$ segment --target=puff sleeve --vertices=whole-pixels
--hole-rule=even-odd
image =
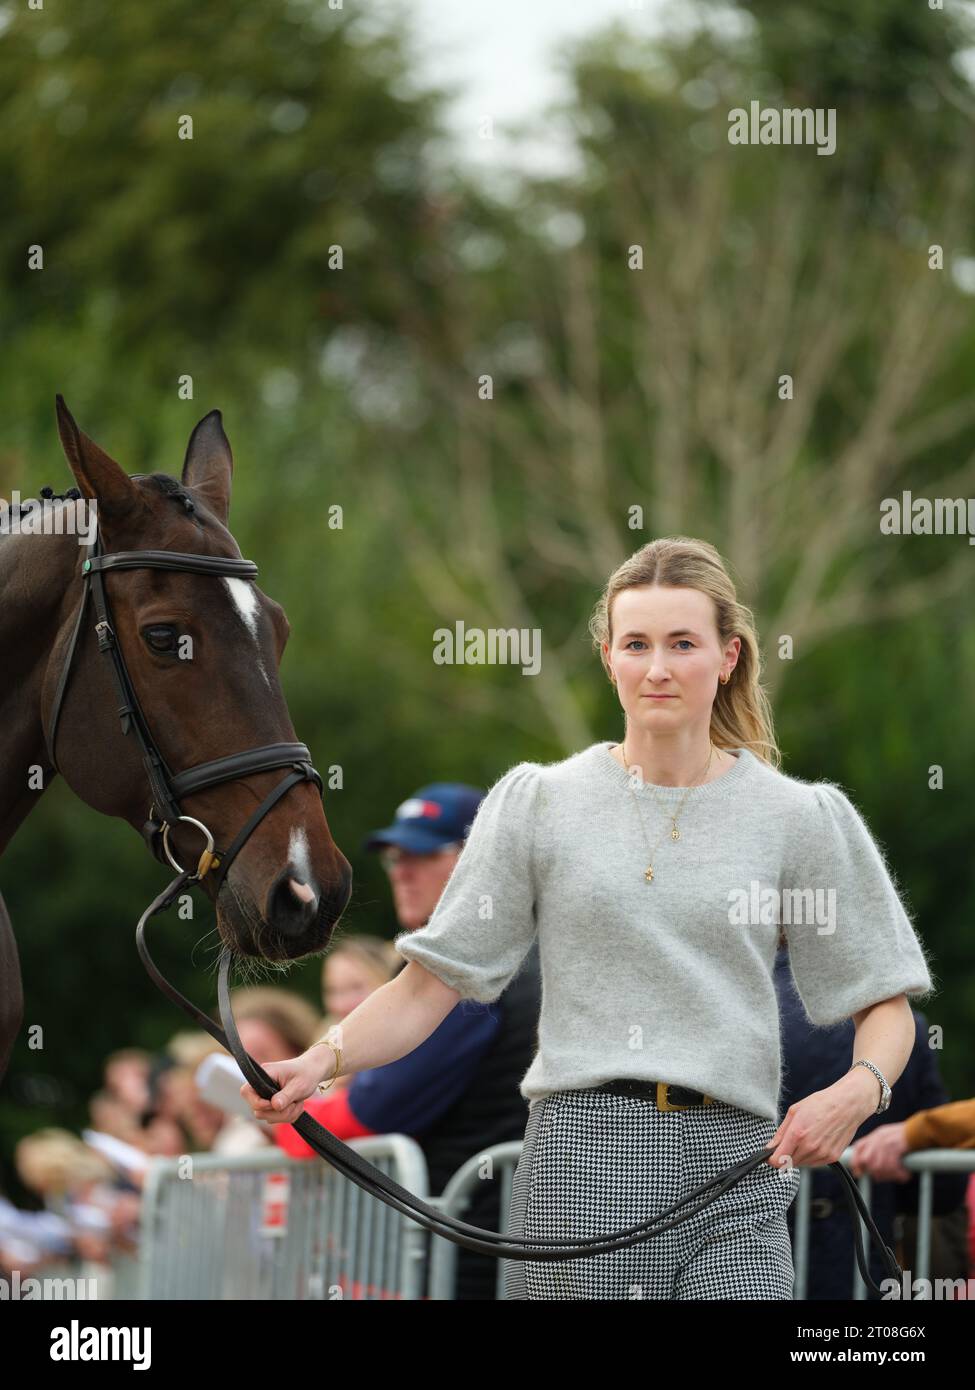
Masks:
[[[935,991],[927,954],[908,917],[883,854],[856,808],[836,785],[823,782],[810,784],[807,808],[798,816],[791,865],[784,888],[794,890],[783,894],[782,923],[786,935],[793,980],[811,1023],[818,1026],[836,1025],[873,1004],[903,993],[920,1001]]]
[[[465,998],[487,1003],[495,1001],[515,975],[536,936],[536,886],[532,852],[535,820],[539,810],[541,770],[537,764],[519,763],[498,780],[482,800],[464,846],[431,917],[423,927],[396,935],[394,946],[405,959],[418,962]]]

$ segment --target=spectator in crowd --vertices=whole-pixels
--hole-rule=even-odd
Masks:
[[[140,1112],[134,1112],[116,1095],[106,1089],[102,1089],[91,1096],[88,1105],[91,1128],[138,1147],[141,1143],[142,1135],[140,1120]]]
[[[322,1032],[322,1021],[317,1010],[303,998],[294,992],[271,986],[251,986],[231,992],[231,1004],[243,1047],[260,1065],[304,1050]],[[212,1151],[226,1156],[257,1151],[273,1144],[272,1129],[245,1116],[223,1116],[223,1122],[211,1145]]]
[[[119,1184],[112,1166],[99,1154],[68,1131],[51,1128],[39,1131],[19,1141],[15,1149],[15,1163],[19,1177],[25,1186],[42,1198],[47,1209],[63,1219],[70,1234],[73,1254],[85,1261],[107,1266],[114,1249],[134,1250],[137,1238],[139,1205],[138,1194]]]
[[[143,1132],[143,1148],[152,1155],[175,1157],[193,1150],[194,1146],[189,1133],[180,1116],[181,1100],[178,1087],[171,1084],[168,1074],[176,1069],[178,1064],[166,1054],[160,1054],[152,1059],[148,1079],[148,1100],[141,1117]]]
[[[919,1110],[905,1119],[880,1126],[854,1142],[850,1168],[857,1176],[866,1172],[876,1181],[917,1185],[917,1176],[904,1166],[902,1160],[905,1155],[927,1149],[975,1149],[975,1097]],[[955,1175],[967,1181],[966,1209],[957,1223],[949,1216],[932,1221],[932,1277],[959,1278],[960,1274],[949,1272],[965,1267],[967,1279],[975,1281],[975,1176]],[[909,1218],[906,1223],[916,1243],[916,1218]]]
[[[22,1210],[0,1192],[0,1269],[6,1278],[17,1271],[22,1280],[31,1276],[36,1270],[72,1257],[75,1253],[75,1244],[71,1227],[62,1215],[46,1210]]]
[[[104,1066],[104,1088],[119,1101],[134,1115],[140,1116],[147,1108],[149,1097],[149,1079],[152,1061],[152,1055],[143,1049],[130,1047],[117,1050],[106,1059]]]
[[[274,986],[248,986],[233,991],[231,997],[235,1019],[245,1048],[257,1061],[272,1060],[280,1048],[304,1050],[310,1039],[317,1036],[322,1020],[318,1010],[298,993]]]
[[[228,1054],[218,1041],[204,1030],[192,1032],[180,1032],[170,1039],[166,1046],[166,1056],[177,1064],[166,1072],[163,1079],[164,1111],[179,1123],[189,1138],[191,1152],[207,1152],[215,1149],[230,1120],[225,1111],[203,1100],[196,1082],[196,1072],[204,1058],[214,1053]],[[261,1147],[263,1142],[259,1134],[254,1147]]]
[[[780,1113],[797,1101],[832,1084],[848,1071],[855,1029],[852,1019],[831,1027],[814,1027],[809,1021],[794,985],[784,933],[780,933],[774,976],[779,1004],[783,1059]],[[803,1174],[813,1185],[811,1206],[807,1298],[811,1300],[850,1300],[853,1295],[855,1261],[854,1238],[849,1208],[840,1177],[829,1167]],[[856,1133],[855,1144],[878,1143],[887,1131],[900,1131],[916,1112],[932,1105],[940,1106],[948,1097],[938,1071],[937,1054],[928,1047],[927,1024],[924,1015],[913,1009],[916,1031],[915,1048],[893,1091],[889,1110],[869,1116]],[[884,1181],[873,1187],[871,1213],[886,1244],[896,1248],[895,1223],[899,1213],[917,1209],[917,1177],[904,1171],[909,1182],[901,1188]],[[967,1223],[965,1200],[967,1175],[942,1173],[934,1176],[933,1213],[944,1223]],[[879,1287],[888,1275],[873,1241],[868,1241],[870,1276]],[[932,1272],[932,1277],[965,1278],[968,1271],[955,1260]],[[786,1216],[794,1239],[796,1203],[792,1203]]]
[[[905,1154],[927,1149],[975,1149],[975,1098],[937,1105],[933,1108],[917,1111],[905,1120],[886,1124],[854,1142],[851,1166],[855,1174],[867,1173],[877,1180],[906,1182],[914,1175],[900,1162]]]
[[[393,977],[404,964],[391,941],[365,934],[359,934],[339,939],[325,957],[322,970],[322,994],[326,1015],[314,1036],[319,1037],[350,1014],[370,994]],[[352,1081],[352,1074],[346,1074],[336,1080],[335,1089],[346,1086]]]

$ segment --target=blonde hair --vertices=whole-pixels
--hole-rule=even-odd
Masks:
[[[346,936],[333,947],[323,961],[321,980],[323,1004],[327,994],[327,980],[329,963],[338,956],[343,954],[358,962],[371,976],[377,989],[392,979],[397,972],[398,967],[405,964],[404,959],[395,948],[392,942],[367,933]],[[316,1036],[320,1036],[344,1021],[330,1010],[322,1016]]]
[[[113,1169],[105,1157],[68,1131],[56,1128],[45,1128],[25,1137],[16,1144],[14,1154],[16,1168],[24,1185],[39,1193],[63,1193],[78,1185],[95,1181],[103,1181],[112,1177]]]
[[[186,1031],[175,1034],[166,1045],[166,1052],[181,1067],[194,1072],[207,1055],[216,1052],[227,1054],[222,1045],[209,1034],[202,1031]]]
[[[340,955],[351,957],[375,979],[377,988],[391,979],[401,959],[392,942],[369,934],[363,933],[345,937],[332,948],[324,959],[322,969],[322,988],[326,987],[328,965]]]
[[[256,1019],[273,1028],[296,1050],[294,1056],[304,1052],[314,1039],[319,1015],[317,1009],[297,993],[272,986],[250,986],[234,990],[231,995],[231,1005],[237,1022]]]
[[[652,585],[695,589],[707,595],[713,603],[719,642],[723,649],[736,636],[741,644],[738,659],[727,684],[719,683],[711,714],[710,736],[716,747],[725,749],[743,747],[776,769],[781,768],[781,753],[775,738],[771,704],[760,682],[761,656],[753,612],[738,601],[735,586],[718,551],[708,542],[684,536],[657,538],[630,555],[610,576],[589,620],[593,644],[612,683],[616,684],[602,646],[612,644],[612,604],[619,593],[626,589]]]
[[[114,1051],[105,1058],[103,1065],[103,1071],[115,1063],[137,1062],[143,1065],[148,1069],[151,1065],[152,1057],[150,1053],[144,1049],[135,1047],[125,1047]]]

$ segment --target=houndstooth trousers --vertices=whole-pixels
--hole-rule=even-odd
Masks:
[[[685,1110],[659,1111],[653,1101],[585,1089],[559,1091],[531,1102],[522,1154],[514,1175],[507,1235],[519,1237],[590,1237],[615,1233],[663,1210],[709,1179],[768,1145],[778,1126],[772,1121],[719,1101]],[[764,1162],[696,1216],[627,1249],[559,1262],[506,1261],[504,1277],[505,1298],[524,1300],[792,1300],[794,1273],[786,1213],[799,1188],[799,1170],[779,1171]]]

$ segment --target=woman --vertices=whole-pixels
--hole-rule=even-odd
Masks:
[[[626,717],[623,743],[601,742],[554,764],[519,763],[491,787],[437,908],[425,927],[395,939],[409,966],[302,1056],[267,1068],[283,1086],[269,1103],[241,1088],[259,1117],[290,1122],[322,1078],[389,1062],[418,1045],[461,997],[492,1002],[514,976],[537,933],[544,986],[538,1050],[520,1088],[530,1107],[524,1147],[515,1176],[509,1234],[522,1238],[591,1236],[619,1230],[661,1211],[723,1169],[770,1145],[775,1154],[699,1215],[630,1249],[561,1262],[510,1262],[505,1273],[508,1297],[528,1299],[790,1299],[794,1277],[785,1213],[798,1188],[798,1167],[836,1161],[864,1119],[881,1107],[909,1058],[915,1030],[907,998],[934,989],[925,956],[877,847],[855,808],[836,785],[802,782],[783,774],[760,676],[758,637],[715,548],[703,541],[665,537],[642,547],[611,576],[589,626]],[[825,1026],[852,1016],[857,1024],[851,1069],[841,1080],[793,1105],[779,1124],[780,1030],[772,975],[781,920],[794,977],[812,1023]]]

